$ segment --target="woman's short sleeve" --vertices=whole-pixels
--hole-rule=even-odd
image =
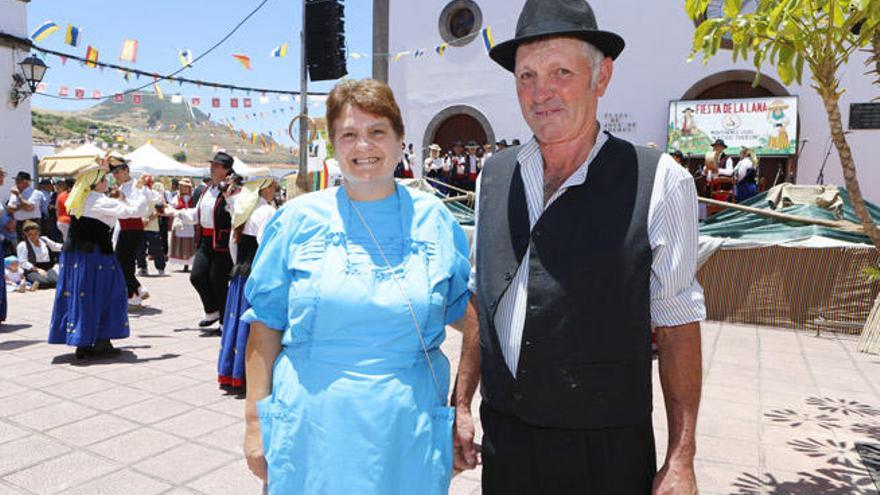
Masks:
[[[451,234],[450,239],[452,245],[448,252],[452,256],[451,271],[447,294],[446,324],[452,323],[463,317],[470,297],[470,292],[468,288],[468,282],[471,268],[469,258],[469,243],[465,232],[451,214],[449,214]]]
[[[283,215],[283,210],[279,210],[266,225],[263,237],[255,257],[250,274],[245,286],[245,295],[251,307],[240,319],[249,323],[260,322],[272,329],[283,331],[288,327],[288,308],[289,288],[293,278],[287,268],[287,263],[292,227],[284,224],[290,219],[290,215]]]

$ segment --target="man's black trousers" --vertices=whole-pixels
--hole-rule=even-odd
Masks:
[[[120,230],[116,246],[116,254],[121,266],[128,292],[129,298],[137,294],[140,284],[135,276],[136,264],[136,257],[139,247],[144,241],[144,232],[141,230]]]
[[[206,314],[220,311],[221,323],[225,308],[230,276],[233,265],[229,252],[218,252],[213,249],[211,237],[202,237],[194,257],[190,278],[190,282],[199,294]]]
[[[603,495],[649,495],[656,471],[656,457],[652,425],[650,421],[637,426],[589,430],[546,428],[527,424],[516,418],[499,413],[484,403],[479,411],[484,432],[482,450],[483,467],[482,474],[482,489],[484,495],[544,495],[588,494]]]

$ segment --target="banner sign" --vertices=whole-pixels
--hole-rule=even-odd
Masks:
[[[703,155],[712,150],[712,143],[719,139],[723,140],[728,148],[724,151],[728,155],[737,155],[743,146],[750,148],[759,156],[780,155],[794,155],[797,151],[798,127],[798,97],[770,97],[764,98],[676,101],[670,102],[668,127],[667,152],[679,150],[686,155]]]

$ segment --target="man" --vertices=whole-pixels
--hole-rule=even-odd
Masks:
[[[494,153],[493,149],[493,145],[490,143],[484,143],[483,148],[483,153],[481,157],[484,162],[490,158]]]
[[[505,138],[500,141],[496,142],[496,153],[500,152],[508,148],[508,144]]]
[[[21,242],[25,237],[22,230],[24,223],[29,220],[33,221],[39,224],[41,221],[41,212],[43,208],[44,196],[41,191],[37,190],[31,186],[31,176],[28,172],[22,171],[15,176],[15,187],[10,190],[11,195],[7,205],[12,211],[16,224],[17,242]]]
[[[445,170],[448,170],[449,176],[448,183],[458,188],[463,188],[465,182],[467,178],[466,165],[467,157],[466,159],[465,148],[461,140],[457,140],[453,142],[451,154],[447,161]],[[452,196],[459,193],[455,190],[451,190]]]
[[[203,191],[195,208],[178,211],[184,223],[197,224],[201,229],[201,237],[194,257],[190,281],[198,293],[202,302],[205,316],[198,324],[203,329],[219,322],[222,326],[230,276],[233,264],[229,251],[229,243],[231,231],[231,211],[226,192],[229,186],[226,179],[233,171],[234,158],[221,150],[210,161],[211,185]]]
[[[456,422],[454,441],[456,467],[473,468],[480,461],[474,449],[470,404],[478,380],[482,380],[482,487],[485,494],[697,494],[694,471],[695,429],[701,381],[699,320],[704,317],[702,292],[695,280],[697,245],[696,203],[692,178],[669,157],[600,132],[596,118],[598,101],[610,83],[614,60],[625,45],[619,35],[598,30],[592,10],[584,0],[526,0],[514,38],[491,49],[490,57],[515,75],[521,111],[534,136],[524,146],[496,153],[481,172],[474,246],[476,261],[471,288],[474,293],[467,317],[455,394]],[[664,465],[657,473],[652,425],[652,325],[657,327],[660,376],[667,409],[669,444]]]
[[[734,165],[732,157],[727,156],[725,152],[727,147],[725,142],[721,139],[717,139],[712,145],[713,153],[713,161],[718,170],[718,175],[721,176],[731,177],[733,174]]]
[[[43,200],[41,208],[41,229],[43,233],[53,240],[57,241],[61,238],[56,229],[56,222],[57,218],[56,205],[56,201],[57,197],[54,190],[51,178],[44,177],[39,180],[39,185],[38,189],[43,196]]]
[[[474,190],[478,174],[482,168],[483,164],[482,160],[477,156],[477,152],[480,147],[475,141],[472,140],[467,143],[466,150],[466,154],[464,158],[465,172],[465,178],[462,180],[463,188],[470,191]]]
[[[137,254],[144,242],[144,226],[143,217],[148,214],[148,198],[144,193],[142,185],[138,183],[131,177],[128,160],[117,157],[109,157],[109,164],[110,172],[116,184],[122,200],[131,205],[138,205],[137,215],[132,217],[119,219],[119,232],[116,244],[116,254],[121,266],[127,287],[129,307],[138,309],[151,294],[140,283],[136,277],[136,262]]]

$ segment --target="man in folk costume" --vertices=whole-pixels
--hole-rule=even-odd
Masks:
[[[136,278],[136,263],[137,253],[140,247],[144,242],[144,226],[143,217],[147,215],[149,207],[142,185],[132,178],[127,160],[117,157],[110,157],[110,172],[114,178],[122,201],[130,205],[137,205],[136,214],[129,217],[119,218],[119,232],[116,244],[116,253],[122,267],[128,291],[129,306],[140,307],[143,301],[150,297],[149,293]]]
[[[474,140],[467,142],[465,159],[466,173],[466,177],[462,183],[466,186],[463,188],[472,191],[474,190],[478,174],[482,168],[482,159],[476,155],[480,147]]]
[[[184,210],[177,210],[177,214],[185,223],[196,224],[200,227],[201,236],[194,259],[190,279],[191,283],[200,296],[205,314],[204,318],[198,323],[199,327],[206,328],[218,322],[223,325],[223,313],[226,303],[230,273],[233,265],[229,250],[229,244],[232,227],[231,209],[227,192],[229,185],[226,178],[233,173],[234,158],[223,151],[217,153],[210,162],[211,186],[202,193],[195,208]]]
[[[452,148],[452,153],[447,162],[447,167],[449,171],[449,178],[448,183],[458,188],[463,188],[467,177],[467,164],[466,166],[467,157],[463,143],[460,141],[454,141]],[[451,192],[452,195],[458,194],[454,189]]]
[[[247,179],[241,190],[235,197],[234,211],[232,221],[233,232],[230,243],[230,253],[235,263],[229,288],[224,318],[220,353],[218,363],[218,381],[221,387],[231,390],[240,390],[245,384],[245,351],[249,333],[249,323],[240,321],[241,316],[251,307],[246,298],[244,288],[265,227],[276,211],[271,202],[276,190],[276,183],[268,168],[260,168],[252,171],[252,176]]]
[[[106,169],[96,163],[78,171],[76,181],[66,201],[66,208],[71,217],[70,227],[60,259],[60,271],[50,325],[49,343],[76,346],[76,358],[116,356],[120,351],[112,346],[111,339],[127,338],[130,333],[127,308],[128,290],[120,262],[113,252],[111,230],[120,218],[135,217],[142,208],[142,204],[128,204],[104,195],[107,190]]]
[[[624,47],[624,40],[614,33],[598,30],[594,13],[585,0],[527,0],[520,16],[514,39],[493,47],[489,57],[514,74],[521,111],[534,136],[522,146],[497,153],[485,165],[481,175],[474,246],[476,261],[471,287],[474,295],[466,326],[454,400],[456,405],[455,456],[459,468],[474,468],[479,459],[474,447],[470,402],[479,380],[483,397],[480,414],[483,428],[482,469],[483,494],[697,494],[694,470],[695,429],[701,384],[700,320],[705,316],[702,290],[695,279],[697,252],[697,202],[692,178],[669,155],[637,146],[601,131],[596,118],[598,103],[610,83],[615,59]],[[659,373],[666,405],[669,444],[664,465],[657,472],[652,421],[652,326],[656,327],[659,350]]]

